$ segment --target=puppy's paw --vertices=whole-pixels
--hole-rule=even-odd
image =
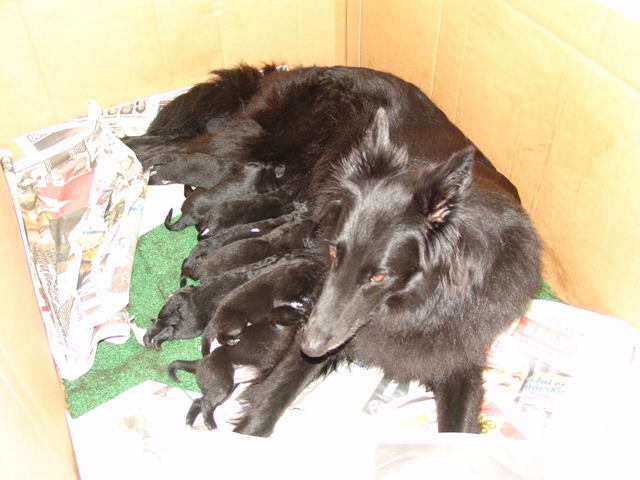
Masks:
[[[193,401],[191,406],[187,414],[185,421],[185,425],[192,428],[196,419],[201,412],[201,408],[202,398],[198,398]]]
[[[174,338],[174,333],[175,327],[172,325],[165,326],[161,320],[155,320],[150,328],[143,337],[143,342],[147,348],[152,348],[157,350],[161,350],[161,344],[166,341]]]

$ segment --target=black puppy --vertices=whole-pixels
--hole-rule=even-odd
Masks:
[[[326,268],[325,262],[310,250],[283,256],[279,264],[269,269],[230,292],[219,305],[211,320],[206,326],[202,334],[202,352],[204,356],[210,352],[212,341],[216,340],[222,345],[232,345],[237,343],[243,330],[249,325],[260,321],[274,309],[282,306],[290,307],[307,314],[315,303],[320,291]]]
[[[234,376],[235,367],[250,367],[258,379],[265,375],[274,367],[290,346],[298,327],[306,319],[295,307],[281,307],[273,309],[266,318],[248,326],[241,332],[233,346],[227,345],[220,346],[202,358],[194,361],[176,360],[169,365],[168,374],[174,381],[179,382],[176,371],[180,369],[195,374],[198,385],[202,393],[202,397],[194,400],[186,416],[186,424],[192,427],[198,415],[202,413],[205,425],[210,429],[217,428],[214,416],[215,409],[229,398],[237,386]]]
[[[303,219],[284,224],[259,237],[242,239],[225,245],[216,249],[209,249],[196,259],[198,263],[190,268],[184,266],[189,258],[183,262],[181,283],[186,282],[186,277],[196,280],[200,280],[202,276],[210,272],[222,273],[231,269],[250,264],[271,256],[281,256],[289,252],[309,246],[314,232],[315,222],[310,219]]]
[[[220,202],[213,205],[200,223],[199,239],[203,239],[236,225],[247,224],[268,219],[273,219],[292,212],[294,208],[293,201],[277,193],[260,194],[250,195],[240,199]]]
[[[236,241],[248,238],[257,238],[263,236],[284,224],[296,221],[305,216],[308,210],[305,204],[301,203],[294,203],[294,209],[291,213],[282,215],[276,218],[263,220],[246,224],[239,224],[200,240],[194,247],[187,258],[182,262],[181,286],[185,286],[187,277],[195,279],[197,278],[191,275],[196,275],[195,270],[205,257],[217,249]]]
[[[246,196],[271,192],[281,187],[286,180],[285,173],[285,167],[281,165],[268,165],[251,162],[240,168],[238,172],[208,189],[199,187],[187,196],[181,207],[182,215],[178,221],[171,223],[172,213],[171,209],[164,223],[166,228],[173,231],[178,231],[188,227],[194,225],[201,231],[201,227],[197,225],[204,219],[208,212],[215,204],[233,200],[238,200]]]
[[[280,259],[276,257],[270,257],[259,262],[227,271],[219,275],[210,275],[201,281],[200,285],[191,285],[183,287],[173,292],[144,336],[143,341],[148,348],[160,349],[164,341],[194,338],[200,335],[216,310],[217,306],[229,292],[258,275],[264,270],[278,263]]]

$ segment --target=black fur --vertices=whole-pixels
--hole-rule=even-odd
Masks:
[[[281,261],[279,257],[270,257],[258,262],[233,269],[218,275],[214,273],[202,278],[200,285],[188,285],[173,292],[144,336],[143,341],[148,348],[160,349],[164,341],[194,338],[200,335],[215,312],[219,304],[227,294],[254,277]]]
[[[244,224],[248,224],[268,219],[273,219],[292,212],[294,208],[293,203],[282,198],[279,194],[273,193],[251,195],[235,200],[225,201],[214,204],[204,217],[200,224],[199,239],[206,238],[219,232],[237,225]]]
[[[302,68],[258,77],[243,68],[235,75],[225,73],[214,82],[222,88],[203,88],[193,96],[186,94],[174,108],[203,113],[192,124],[178,111],[176,133],[152,126],[149,138],[138,140],[136,150],[154,170],[154,182],[176,182],[209,188],[235,174],[248,162],[284,166],[295,187],[290,195],[279,196],[284,213],[296,202],[305,203],[314,219],[322,222],[323,253],[330,264],[321,294],[305,328],[299,332],[274,368],[244,392],[246,405],[235,431],[260,436],[269,435],[284,411],[309,382],[343,362],[357,361],[380,367],[396,381],[417,380],[435,392],[440,431],[477,432],[477,414],[483,394],[482,377],[486,352],[496,335],[525,311],[538,286],[540,241],[520,203],[517,191],[418,88],[389,74],[361,68],[333,67]],[[267,211],[253,208],[247,196],[234,204],[218,203],[200,234],[219,234]],[[224,112],[212,108],[209,120],[195,103],[220,103]],[[243,91],[241,100],[227,98],[229,92]],[[167,114],[159,124],[171,123]]]
[[[478,432],[477,418],[484,392],[482,375],[488,350],[495,337],[525,311],[539,284],[539,240],[524,210],[480,170],[475,172],[471,146],[453,155],[446,163],[415,170],[410,167],[407,151],[393,147],[389,141],[386,117],[381,109],[370,139],[347,159],[336,174],[328,201],[337,212],[337,222],[326,238],[327,255],[332,263],[320,297],[297,343],[303,354],[293,348],[264,382],[247,391],[245,399],[250,405],[235,431],[256,435],[270,435],[277,419],[307,384],[327,367],[343,361],[357,361],[376,366],[398,382],[417,380],[435,392],[439,431]]]
[[[196,374],[197,383],[202,393],[202,397],[194,400],[187,414],[185,423],[192,427],[198,415],[202,414],[205,426],[211,429],[217,428],[214,416],[215,409],[230,397],[237,385],[234,379],[235,367],[243,366],[253,368],[257,377],[266,375],[278,362],[290,346],[299,325],[305,319],[293,309],[284,310],[280,308],[274,310],[265,321],[247,326],[239,335],[233,346],[227,345],[220,346],[202,358],[194,361],[176,360],[169,365],[168,374],[175,381],[180,381],[175,372],[180,369]]]
[[[301,249],[308,246],[314,233],[315,223],[310,219],[303,219],[286,223],[259,237],[241,239],[215,249],[208,248],[197,260],[197,264],[192,264],[191,268],[185,267],[188,259],[183,262],[182,276],[195,280],[199,280],[210,271],[219,274],[229,270],[256,262],[271,256],[282,256],[291,251]],[[200,243],[208,241],[204,239]]]
[[[194,224],[201,231],[200,222],[205,218],[210,209],[219,203],[229,201],[236,201],[249,195],[272,192],[282,186],[286,181],[285,166],[263,165],[252,162],[241,167],[237,173],[223,180],[209,189],[198,187],[186,197],[181,208],[182,215],[177,222],[171,224],[172,210],[170,210],[165,222],[166,228],[173,231],[182,230]]]
[[[221,303],[202,333],[202,355],[208,354],[213,340],[217,340],[221,344],[233,345],[247,325],[254,324],[264,318],[275,308],[284,306],[294,308],[306,316],[315,303],[320,291],[326,267],[323,261],[314,255],[301,253],[283,256],[282,262],[247,282],[227,295]]]

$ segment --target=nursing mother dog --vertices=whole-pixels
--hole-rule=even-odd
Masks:
[[[319,250],[327,266],[319,296],[305,323],[272,369],[256,378],[241,395],[246,405],[235,424],[235,432],[269,437],[285,410],[308,384],[346,361],[378,367],[397,382],[418,381],[435,394],[440,432],[479,432],[477,419],[484,392],[483,377],[487,352],[495,337],[525,312],[540,283],[540,240],[520,204],[517,190],[417,87],[389,74],[362,68],[318,67],[278,71],[270,65],[263,69],[244,66],[214,72],[211,81],[198,86],[163,109],[144,137],[125,139],[147,168],[153,168],[152,183],[177,182],[208,189],[238,173],[247,163],[283,166],[298,189],[287,189],[286,201],[306,203],[309,217],[319,225],[308,248]]]

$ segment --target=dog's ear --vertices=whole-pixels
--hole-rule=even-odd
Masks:
[[[327,199],[313,217],[313,221],[325,228],[329,226],[334,226],[341,212],[344,200],[344,198],[340,195],[333,195]]]
[[[421,209],[429,229],[435,229],[447,221],[455,210],[464,200],[471,184],[473,159],[475,148],[470,146],[453,154],[447,162],[428,171],[421,172],[418,178],[415,198]]]
[[[350,181],[357,182],[363,179],[367,180],[387,178],[401,172],[406,169],[408,162],[408,154],[406,148],[398,148],[391,143],[390,136],[390,126],[386,111],[381,107],[377,111],[372,123],[365,133],[361,143],[341,165],[337,172],[337,180],[342,181]]]
[[[387,114],[384,108],[380,107],[377,111],[372,125],[371,126],[366,135],[366,143],[368,143],[370,148],[378,150],[388,149],[390,145],[389,122]]]

